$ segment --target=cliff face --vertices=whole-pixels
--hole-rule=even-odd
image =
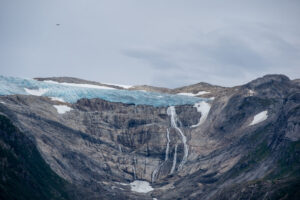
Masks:
[[[36,146],[40,154],[53,171],[68,182],[86,190],[82,191],[90,195],[91,199],[100,197],[126,199],[229,199],[294,198],[298,198],[300,155],[300,86],[283,75],[269,75],[253,81],[245,85],[232,88],[224,88],[200,84],[201,87],[212,87],[212,92],[217,94],[215,99],[193,105],[158,107],[108,102],[100,99],[81,99],[73,104],[54,101],[46,97],[19,95],[1,96],[0,113],[10,119]],[[147,193],[133,192],[128,184],[135,180],[143,180],[150,183],[154,190]],[[190,92],[195,93],[204,89],[196,86],[177,89],[176,92]],[[60,114],[53,105],[60,105],[70,107],[70,111]]]
[[[0,173],[1,177],[0,182],[0,199],[71,199],[68,193],[70,189],[71,184],[69,184],[52,171],[42,158],[31,140],[30,140],[12,124],[10,120],[4,116],[0,114],[0,162],[1,160]]]

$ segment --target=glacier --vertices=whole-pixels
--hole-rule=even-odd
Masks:
[[[106,89],[88,88],[78,87],[74,85],[69,85],[57,84],[49,82],[38,81],[33,79],[27,79],[14,77],[0,76],[0,95],[30,95],[35,94],[34,91],[37,91],[38,95],[44,96],[52,98],[58,98],[66,102],[73,103],[82,98],[92,99],[93,98],[99,98],[107,101],[114,102],[119,102],[128,104],[143,105],[151,105],[157,107],[161,107],[181,105],[189,104],[190,105],[203,101],[209,101],[209,99],[202,98],[198,97],[178,95],[174,94],[166,94],[154,92],[137,91],[131,90]]]

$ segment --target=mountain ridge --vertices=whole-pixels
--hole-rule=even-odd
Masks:
[[[268,75],[252,81],[244,85],[230,88],[217,88],[213,95],[218,94],[213,100],[207,101],[200,100],[193,105],[182,105],[154,107],[150,105],[138,105],[110,102],[99,98],[89,99],[84,98],[72,103],[66,103],[72,110],[60,115],[53,106],[58,103],[46,97],[27,95],[12,95],[0,96],[0,113],[8,118],[34,142],[43,158],[53,171],[68,182],[83,188],[91,188],[93,194],[97,197],[98,191],[103,191],[121,199],[238,199],[242,198],[257,199],[267,198],[274,199],[297,199],[300,195],[297,189],[299,185],[299,170],[300,162],[299,158],[300,120],[300,88],[298,84],[283,75]],[[132,190],[130,183],[136,180],[146,181],[150,183],[154,190],[146,193],[138,193]],[[194,92],[202,91],[204,86],[196,84],[183,90],[176,90],[176,92]],[[267,117],[260,121],[252,123],[256,115],[265,111]]]

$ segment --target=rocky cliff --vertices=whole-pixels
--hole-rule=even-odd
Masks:
[[[0,96],[0,113],[7,118],[33,143],[44,160],[56,174],[68,183],[80,188],[81,194],[87,194],[90,199],[216,199],[299,199],[300,133],[300,85],[283,75],[268,75],[241,86],[226,88],[209,85],[203,83],[177,89],[162,90],[159,92],[176,93],[189,93],[196,94],[202,91],[210,92],[209,98],[193,105],[159,106],[127,104],[107,101],[97,98],[91,99],[83,98],[74,103],[63,102],[43,96],[23,95],[10,95]],[[135,188],[135,184],[147,182],[133,182],[137,181],[147,181],[150,185],[137,185],[141,190]],[[56,106],[69,109],[62,112]],[[64,83],[69,80],[59,80]]]

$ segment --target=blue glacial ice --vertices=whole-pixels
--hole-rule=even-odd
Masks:
[[[98,98],[112,102],[119,102],[138,105],[145,104],[143,105],[162,106],[171,106],[188,104],[192,105],[198,102],[208,100],[201,98],[188,96],[178,95],[165,94],[153,92],[137,91],[124,90],[112,89],[114,90],[106,89],[84,88],[81,87],[71,86],[46,82],[38,81],[31,79],[27,79],[12,77],[0,76],[0,95],[15,95],[13,94],[29,95],[28,91],[32,90],[35,91],[43,91],[40,96],[55,97],[60,98],[69,103],[73,103],[82,98],[89,98],[87,99]]]

